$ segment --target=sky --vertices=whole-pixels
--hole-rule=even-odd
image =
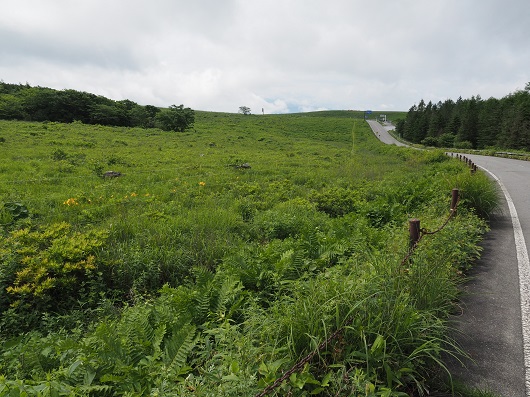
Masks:
[[[72,89],[102,95],[115,100],[129,99],[141,105],[169,106],[182,104],[197,110],[237,112],[241,106],[249,107],[254,114],[287,113],[334,109],[405,111],[422,100],[434,102],[475,96],[500,98],[525,87],[530,80],[530,0],[177,0],[2,0],[0,15],[0,80],[6,83],[19,83],[58,89]]]

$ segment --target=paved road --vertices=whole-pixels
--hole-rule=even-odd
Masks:
[[[399,146],[407,146],[407,145],[397,140],[391,135],[388,132],[388,130],[393,129],[393,126],[383,126],[378,122],[374,120],[367,120],[367,121],[375,135],[384,143],[389,144],[393,144]]]
[[[466,286],[467,293],[463,296],[462,315],[456,319],[455,326],[462,333],[458,340],[475,361],[468,363],[466,369],[453,363],[451,367],[455,377],[462,379],[468,384],[494,391],[505,397],[530,396],[530,386],[527,381],[530,374],[528,350],[530,327],[529,321],[530,311],[530,273],[526,242],[530,240],[530,162],[525,161],[466,154],[467,157],[497,180],[504,196],[502,207],[492,218],[490,224],[492,229],[483,242],[484,251],[481,259],[471,275],[473,279]]]
[[[490,221],[491,231],[484,237],[482,257],[473,270],[470,281],[466,284],[461,304],[462,308],[461,315],[454,317],[455,338],[474,361],[466,362],[465,368],[457,362],[451,360],[448,365],[454,377],[468,385],[495,392],[504,397],[530,397],[530,265],[528,261],[528,248],[525,241],[530,241],[530,162],[475,155],[465,155],[496,179],[502,192],[501,208],[495,213]],[[384,136],[384,127],[374,121],[368,121],[374,132],[384,143],[394,143]]]

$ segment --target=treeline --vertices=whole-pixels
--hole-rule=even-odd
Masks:
[[[118,101],[94,94],[70,89],[60,90],[37,86],[33,87],[28,84],[11,84],[0,81],[0,118],[5,120],[44,121],[70,123],[76,121],[88,124],[150,128],[156,127],[166,130],[182,131],[194,124],[194,113],[192,109],[174,105],[167,109],[163,109],[150,105],[143,106],[127,99]]]
[[[484,100],[479,96],[474,96],[468,99],[459,98],[456,102],[450,99],[436,104],[430,102],[426,104],[423,100],[409,110],[405,119],[399,120],[396,125],[396,132],[405,139],[411,142],[440,147],[472,148],[476,149],[495,148],[530,150],[530,82],[523,90],[519,90],[506,96],[501,99],[491,98]]]

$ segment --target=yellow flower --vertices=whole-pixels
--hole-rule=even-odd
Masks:
[[[131,197],[135,197],[138,195],[134,192],[130,194]]]
[[[202,181],[200,182],[199,183],[200,186],[205,186],[206,184],[206,183]]]
[[[77,205],[79,204],[75,198],[70,198],[63,202],[64,205],[73,206],[73,205]]]

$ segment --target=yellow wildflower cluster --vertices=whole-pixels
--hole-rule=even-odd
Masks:
[[[139,195],[135,192],[133,192],[129,194],[124,196],[124,199],[127,199],[136,197]],[[144,195],[146,196],[150,195],[148,194]]]
[[[202,181],[200,182],[199,183],[200,186],[205,186],[206,184],[206,183]]]
[[[63,202],[65,203],[62,204],[69,206],[79,205],[79,204],[76,198],[70,198]]]

